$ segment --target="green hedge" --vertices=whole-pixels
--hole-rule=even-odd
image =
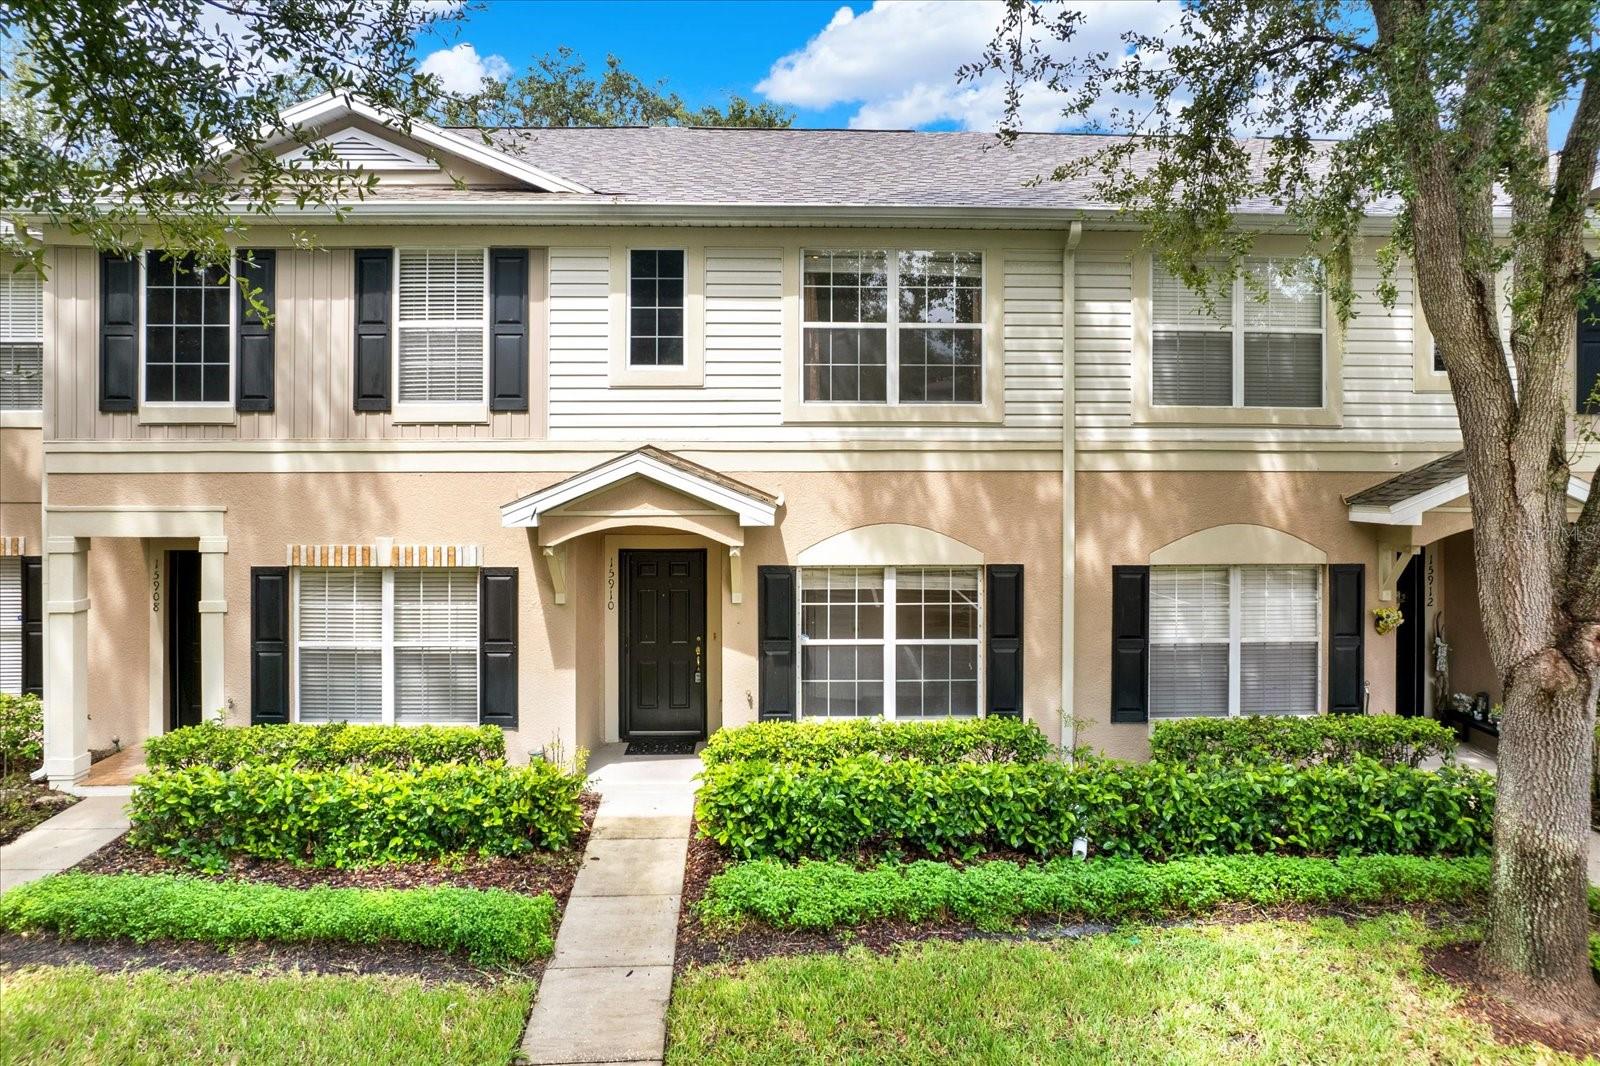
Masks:
[[[1349,765],[1215,764],[1197,767],[1168,763],[961,763],[934,765],[861,756],[824,766],[741,761],[708,767],[702,775],[696,810],[701,831],[740,858],[832,858],[866,847],[908,848],[935,854],[971,855],[998,847],[1047,856],[1068,852],[1075,837],[1086,836],[1094,855],[1154,859],[1249,852],[1279,852],[1322,855],[1373,854],[1479,854],[1488,851],[1492,820],[1493,782],[1489,775],[1453,766],[1432,773],[1360,759]]]
[[[993,860],[963,868],[931,861],[884,865],[864,871],[839,862],[804,862],[792,866],[768,859],[734,865],[711,878],[699,910],[708,921],[754,920],[785,928],[827,929],[885,919],[908,921],[953,920],[988,929],[1004,928],[1027,916],[1106,922],[1201,913],[1220,904],[1285,905],[1408,903],[1456,904],[1486,895],[1491,872],[1488,858],[1447,859],[1381,855],[1336,859],[1248,855],[1173,860],[1164,864],[1112,859],[1083,862],[1065,858],[1028,866]]]
[[[225,770],[248,764],[291,762],[305,769],[330,769],[347,766],[400,768],[456,762],[483,762],[505,758],[505,739],[500,727],[395,726],[332,724],[271,725],[236,727],[208,724],[180,729],[145,741],[146,764],[155,771],[205,766]]]
[[[466,954],[479,964],[497,964],[550,955],[556,905],[551,895],[525,896],[504,891],[443,887],[385,890],[320,887],[302,890],[242,882],[217,882],[164,875],[104,875],[64,873],[24,885],[0,895],[0,931],[50,931],[72,939],[130,939],[140,944],[159,939],[198,941],[220,946],[249,942],[340,942],[358,944],[401,943]]]
[[[36,768],[43,759],[43,721],[42,702],[37,695],[17,695],[0,693],[0,778]]]
[[[1435,719],[1393,716],[1318,715],[1314,716],[1250,716],[1235,718],[1197,718],[1157,723],[1150,741],[1154,761],[1191,763],[1212,757],[1233,761],[1312,763],[1349,763],[1360,757],[1394,766],[1415,766],[1430,756],[1452,757],[1458,744],[1454,731]]]
[[[582,827],[578,800],[584,778],[544,762],[516,768],[497,762],[428,766],[405,770],[371,769],[307,770],[286,764],[244,765],[228,772],[202,766],[141,776],[130,804],[131,843],[212,871],[222,868],[231,855],[340,867],[418,860],[465,853],[507,855],[538,847],[557,849],[567,846]]]
[[[913,759],[931,763],[966,761],[995,762],[1030,762],[1043,760],[1051,754],[1052,746],[1036,725],[1011,718],[994,717],[923,722],[890,722],[874,719],[801,723],[768,721],[714,732],[702,752],[702,760],[708,766],[740,761],[761,760],[823,764],[869,753],[887,759]]]

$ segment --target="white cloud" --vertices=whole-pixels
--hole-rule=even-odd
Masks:
[[[501,55],[480,56],[471,42],[462,42],[452,47],[438,50],[425,57],[419,65],[418,72],[436,77],[446,92],[465,94],[477,92],[486,78],[506,79],[513,73],[511,66]]]
[[[855,104],[850,126],[859,128],[914,127],[949,122],[966,129],[993,130],[1004,112],[1004,83],[992,75],[978,82],[956,83],[955,69],[979,58],[1003,18],[1004,0],[876,0],[870,8],[856,15],[849,6],[839,8],[826,26],[800,50],[780,58],[755,89],[774,102],[811,110]],[[1173,26],[1180,12],[1175,0],[1138,4],[1099,0],[1074,0],[1087,17],[1078,34],[1063,50],[1120,52],[1126,49],[1119,36],[1128,29],[1158,35]],[[1037,85],[1023,94],[1022,128],[1037,131],[1057,130],[1082,121],[1061,116],[1063,97]],[[1105,100],[1102,107],[1108,112],[1114,101]]]

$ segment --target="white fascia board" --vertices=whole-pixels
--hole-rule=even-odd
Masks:
[[[646,455],[628,454],[585,473],[501,507],[503,527],[536,527],[542,514],[635,476],[642,477],[738,515],[740,526],[771,526],[775,524],[776,507],[656,460]]]

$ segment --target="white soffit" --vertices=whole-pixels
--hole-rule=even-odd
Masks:
[[[1468,478],[1463,475],[1442,484],[1418,493],[1412,497],[1389,504],[1352,504],[1349,508],[1349,517],[1352,522],[1386,525],[1419,525],[1426,511],[1459,501],[1469,495]],[[1580,505],[1586,503],[1589,493],[1589,481],[1577,475],[1568,475],[1567,494],[1570,502]]]
[[[984,554],[972,546],[927,528],[905,524],[886,523],[858,527],[836,534],[806,548],[798,554],[797,561],[800,566],[981,566],[984,562]]]
[[[651,454],[652,449],[642,449],[626,454],[505,505],[501,509],[502,526],[507,527],[537,527],[542,515],[562,506],[635,477],[646,479],[737,516],[740,526],[774,526],[781,501],[742,492],[721,480],[696,474],[684,464],[668,462]]]
[[[1151,552],[1148,564],[1157,566],[1242,565],[1326,565],[1327,554],[1313,545],[1281,530],[1254,524],[1224,524],[1207,528],[1178,539]]]

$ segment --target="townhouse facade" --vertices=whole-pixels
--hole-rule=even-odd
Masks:
[[[1453,402],[1403,265],[1394,307],[1379,301],[1376,244],[1357,260],[1357,315],[1341,326],[1297,239],[1267,204],[1239,221],[1261,232],[1245,283],[1210,308],[1153,262],[1139,232],[1072,183],[1031,183],[1089,139],[1028,135],[1006,150],[980,134],[666,129],[475,131],[396,127],[358,102],[322,98],[292,112],[345,162],[379,174],[378,191],[338,220],[309,214],[251,227],[234,264],[272,314],[264,320],[225,275],[153,252],[122,260],[45,228],[46,276],[0,271],[0,692],[43,691],[50,780],[80,781],[94,752],[204,720],[501,724],[515,759],[627,739],[688,738],[757,719],[1023,714],[1059,741],[1142,758],[1152,721],[1193,714],[1440,713],[1450,693],[1497,695],[1478,620],[1467,493]],[[1573,393],[1600,368],[1600,342],[1575,318]],[[1379,635],[1376,606],[1400,606],[1400,629]]]

